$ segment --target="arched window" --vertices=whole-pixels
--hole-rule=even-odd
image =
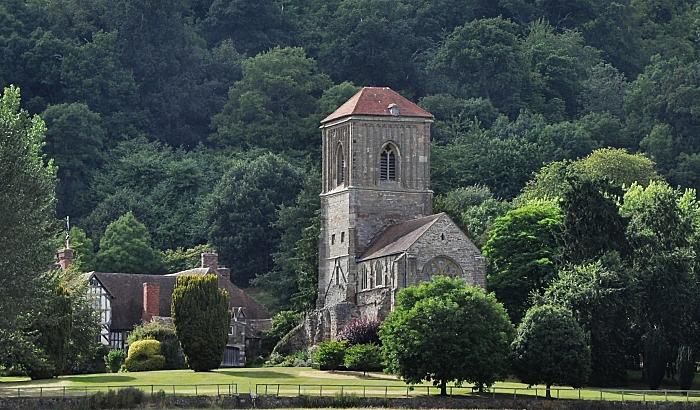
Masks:
[[[385,147],[381,154],[380,159],[380,181],[396,181],[396,151],[392,145],[388,143]]]
[[[338,186],[344,184],[345,180],[345,163],[342,145],[339,144],[337,149],[336,158],[336,185]]]

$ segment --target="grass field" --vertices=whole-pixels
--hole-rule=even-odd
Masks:
[[[379,373],[370,373],[365,375],[360,372],[330,372],[314,370],[309,368],[249,368],[221,369],[210,372],[198,373],[186,370],[64,376],[52,380],[33,381],[23,378],[0,377],[0,390],[5,395],[37,395],[60,391],[65,387],[68,394],[78,395],[121,386],[139,386],[146,391],[163,391],[167,393],[186,394],[227,394],[230,385],[233,393],[256,392],[260,394],[276,394],[293,396],[299,394],[332,396],[337,395],[378,396],[399,397],[438,394],[438,389],[427,384],[407,388],[406,384],[392,376]],[[551,393],[555,397],[574,399],[637,400],[700,401],[700,396],[659,392],[625,391],[623,396],[619,391],[592,389],[575,390],[570,388],[562,388]],[[498,382],[488,396],[496,395],[510,397],[516,395],[544,396],[545,392],[543,386],[528,387],[520,382]],[[456,388],[451,393],[462,395],[472,393],[470,387]]]

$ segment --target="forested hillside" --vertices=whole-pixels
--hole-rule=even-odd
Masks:
[[[193,247],[206,244],[215,248],[239,285],[257,284],[276,296],[275,308],[305,308],[314,303],[320,150],[318,121],[363,86],[389,86],[435,114],[432,175],[437,209],[447,211],[483,246],[490,221],[526,199],[556,196],[563,192],[561,174],[587,174],[610,178],[622,185],[664,178],[672,185],[700,189],[700,6],[689,0],[262,0],[4,0],[0,5],[0,88],[13,84],[21,88],[22,106],[45,119],[47,130],[45,152],[58,165],[57,218],[69,215],[75,226],[75,247],[83,247],[82,269],[110,269],[106,250],[115,234],[104,235],[109,223],[115,233],[121,225],[143,223],[147,229],[140,235],[158,251],[130,267],[135,272],[167,272],[193,260]]]

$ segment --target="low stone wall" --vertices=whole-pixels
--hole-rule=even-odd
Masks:
[[[611,410],[615,409],[636,410],[660,409],[665,410],[700,410],[700,403],[654,403],[575,400],[523,400],[438,397],[390,398],[392,399],[348,397],[285,397],[263,396],[252,398],[248,395],[218,397],[209,396],[187,397],[156,397],[133,408],[214,408],[232,409],[267,408],[345,408],[349,407],[426,409],[433,408],[456,409],[513,409],[536,410]],[[26,410],[43,409],[85,409],[114,408],[109,406],[98,406],[89,396],[79,398],[56,399],[46,398],[0,398],[0,410],[18,409]]]

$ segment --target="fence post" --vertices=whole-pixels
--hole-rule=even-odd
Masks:
[[[643,402],[646,403],[646,392],[643,392]]]
[[[513,400],[516,400],[517,396],[517,390],[515,387],[513,390]]]
[[[17,397],[21,397],[20,389],[18,386],[17,391]]]
[[[268,395],[268,386],[269,385],[265,384],[265,395]]]
[[[220,396],[220,387],[218,383],[217,386],[217,396]]]
[[[174,384],[172,385],[173,391],[173,396],[176,396],[175,386]]]
[[[195,396],[199,395],[198,394],[198,385],[195,384]]]
[[[154,394],[154,385],[151,385],[151,398],[153,398]]]
[[[279,397],[280,389],[280,384],[278,384],[277,387],[277,397]]]
[[[320,397],[322,397],[322,389],[323,385],[318,386],[320,387]]]
[[[602,402],[603,398],[603,392],[604,391],[600,390],[600,399]]]
[[[427,396],[430,396],[430,387],[428,384],[427,389]]]
[[[664,390],[664,393],[665,401],[668,401],[668,397],[667,395],[668,391],[666,390]]]
[[[385,386],[385,399],[387,398],[388,388],[389,387]]]
[[[363,385],[363,397],[366,398],[366,386]]]
[[[43,397],[43,387],[40,387],[40,397]]]
[[[63,390],[63,397],[65,400],[66,392],[66,388],[64,385]]]
[[[622,402],[626,401],[624,399],[624,390],[621,390],[621,392]]]
[[[578,392],[578,398],[580,401],[581,397],[581,390],[579,387]]]
[[[301,385],[298,385],[298,396],[301,396]]]

